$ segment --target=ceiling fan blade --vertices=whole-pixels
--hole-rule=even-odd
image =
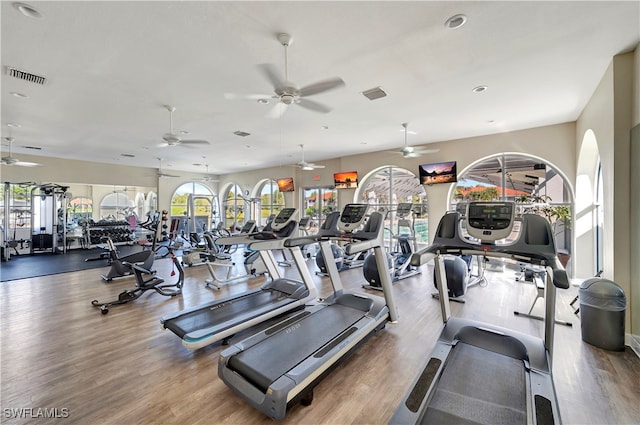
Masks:
[[[316,169],[322,169],[326,167],[323,165],[312,164],[308,164],[311,168]]]
[[[286,111],[288,107],[289,106],[281,102],[277,102],[274,106],[265,116],[265,117],[269,118],[276,119],[280,118]]]
[[[309,96],[317,94],[331,90],[341,87],[345,85],[344,81],[340,78],[336,77],[328,79],[300,88],[300,96]]]
[[[18,161],[17,162],[13,164],[18,166],[25,167],[38,167],[43,165],[41,164],[32,162]]]
[[[231,100],[243,99],[246,100],[252,100],[269,99],[274,98],[276,97],[270,94],[241,94],[229,93],[225,93],[224,96],[226,99]]]
[[[416,153],[421,154],[428,154],[435,153],[439,152],[439,149],[417,149],[419,150],[415,151]]]
[[[191,139],[193,140],[180,140],[179,144],[198,145],[209,145],[210,143],[209,141],[203,140]]]
[[[283,89],[286,85],[284,81],[278,76],[278,72],[274,64],[261,64],[257,67],[265,77],[271,84],[274,89]]]
[[[329,107],[320,103],[306,99],[302,98],[304,99],[300,99],[295,103],[298,104],[298,105],[307,109],[322,113],[327,113],[333,110]]]

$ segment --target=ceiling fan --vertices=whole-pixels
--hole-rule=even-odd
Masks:
[[[170,132],[164,134],[162,138],[165,144],[161,146],[194,145],[206,145],[210,144],[207,140],[185,140],[181,139],[178,135],[174,133],[173,124],[173,113],[176,108],[170,105],[163,105],[169,111],[170,117]]]
[[[159,166],[158,171],[155,175],[159,178],[177,178],[181,176],[165,173],[162,170],[162,158],[157,158],[159,161]]]
[[[286,33],[278,34],[278,39],[284,47],[284,80],[282,80],[273,64],[260,64],[259,68],[268,81],[273,85],[275,95],[263,94],[239,95],[228,93],[224,94],[227,99],[233,99],[240,98],[257,100],[267,104],[269,99],[279,99],[275,106],[266,116],[273,118],[280,118],[290,104],[296,104],[307,109],[317,112],[326,113],[330,112],[331,108],[323,104],[307,99],[307,97],[325,92],[341,87],[345,85],[344,81],[340,78],[336,77],[320,81],[306,86],[300,87],[288,79],[288,48],[291,44],[293,40],[292,36]]]
[[[296,164],[295,166],[299,167],[301,170],[308,171],[316,169],[321,169],[326,167],[323,165],[318,165],[311,163],[306,162],[304,158],[304,145],[300,143],[299,147],[300,146],[302,150],[302,154],[301,161]]]
[[[12,137],[5,137],[5,139],[8,143],[9,147],[9,155],[1,158],[1,164],[11,166],[13,165],[25,167],[34,167],[41,166],[41,164],[37,163],[21,161],[19,159],[12,156],[12,146],[15,139]]]
[[[415,158],[420,156],[423,154],[434,153],[439,151],[439,149],[421,149],[413,147],[408,145],[407,139],[408,131],[408,123],[402,123],[404,130],[404,144],[403,148],[398,151],[393,151],[400,154],[405,158]]]
[[[201,181],[208,182],[213,182],[211,183],[219,182],[219,179],[216,179],[210,176],[209,177],[209,173],[208,164],[206,166],[206,175],[200,179]]]

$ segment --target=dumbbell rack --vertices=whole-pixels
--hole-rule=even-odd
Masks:
[[[102,238],[109,237],[116,244],[131,243],[133,240],[133,233],[128,222],[124,220],[112,221],[114,220],[101,220],[97,222],[91,221],[85,229],[85,235],[86,245],[90,247],[103,243]]]

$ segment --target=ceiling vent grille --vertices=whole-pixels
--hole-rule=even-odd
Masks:
[[[7,74],[12,77],[31,82],[42,85],[46,84],[47,78],[15,68],[11,67],[7,67]]]
[[[387,96],[387,93],[380,87],[376,87],[365,91],[361,93],[370,100],[375,100]]]

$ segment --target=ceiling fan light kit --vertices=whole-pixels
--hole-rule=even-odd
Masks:
[[[294,40],[290,34],[282,33],[277,36],[279,42],[284,48],[284,79],[282,79],[273,64],[262,64],[257,67],[266,79],[270,82],[273,88],[273,95],[260,94],[240,95],[229,93],[224,94],[227,99],[233,99],[242,98],[256,100],[260,103],[264,104],[268,104],[270,99],[278,100],[271,111],[265,115],[270,118],[280,118],[290,105],[297,105],[312,111],[322,113],[327,113],[331,111],[330,107],[321,103],[307,99],[307,97],[319,94],[339,88],[345,85],[344,81],[338,77],[334,77],[301,87],[289,80],[288,69],[288,48]]]
[[[167,146],[190,145],[209,145],[210,143],[205,140],[184,140],[179,137],[174,131],[173,124],[173,112],[177,109],[173,106],[169,105],[164,105],[165,109],[169,110],[170,129],[169,133],[165,133],[162,138]]]
[[[13,137],[4,137],[9,146],[9,152],[8,156],[2,157],[0,163],[3,165],[10,166],[35,167],[41,166],[41,164],[37,163],[21,161],[17,158],[13,157],[12,152],[12,147],[15,140]]]

